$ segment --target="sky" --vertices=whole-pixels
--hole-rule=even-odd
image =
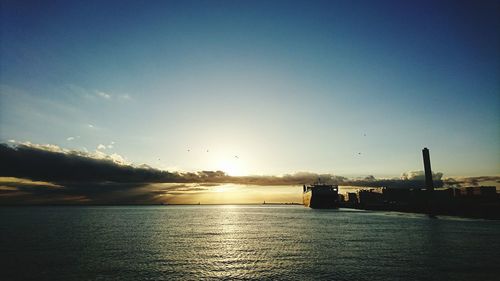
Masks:
[[[109,157],[115,161],[148,166],[159,170],[189,172],[222,170],[232,176],[255,175],[279,175],[298,172],[327,173],[349,177],[399,177],[402,173],[423,169],[421,148],[429,147],[433,170],[451,177],[500,175],[500,1],[11,1],[1,1],[0,48],[0,142],[53,146],[59,149]]]

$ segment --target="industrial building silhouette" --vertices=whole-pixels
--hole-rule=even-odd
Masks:
[[[417,186],[410,188],[377,188],[361,189],[357,192],[348,192],[341,203],[341,207],[354,208],[370,210],[379,210],[423,213],[431,215],[453,215],[469,217],[476,217],[496,219],[500,219],[500,194],[497,194],[495,186],[479,186],[440,188],[435,188],[431,167],[430,153],[428,148],[423,148],[422,153],[424,167],[425,179],[421,186]]]

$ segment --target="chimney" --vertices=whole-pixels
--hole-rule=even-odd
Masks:
[[[429,149],[425,148],[422,150],[423,158],[425,173],[425,186],[427,190],[432,191],[434,188],[432,176],[431,165],[430,160]]]

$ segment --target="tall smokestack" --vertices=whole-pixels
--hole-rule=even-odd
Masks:
[[[432,176],[431,166],[430,159],[429,151],[426,147],[422,150],[423,158],[425,173],[425,185],[427,189],[428,190],[432,191],[434,188]]]

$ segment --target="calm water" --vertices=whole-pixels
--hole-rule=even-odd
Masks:
[[[30,207],[0,208],[0,280],[176,280],[222,279],[349,280],[497,280],[500,273],[500,222],[449,218],[431,219],[424,216],[408,214],[341,210],[313,210],[298,206],[193,206],[135,207]]]

